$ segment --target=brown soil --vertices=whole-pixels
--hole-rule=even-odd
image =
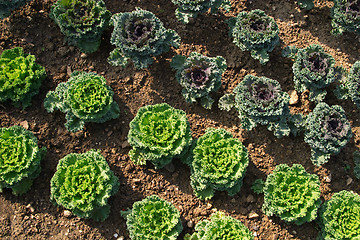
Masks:
[[[332,157],[328,163],[320,167],[315,167],[310,160],[310,149],[301,136],[278,139],[261,126],[250,132],[242,130],[235,110],[229,113],[221,111],[215,106],[212,110],[205,110],[199,105],[190,105],[184,102],[179,85],[174,78],[174,72],[168,64],[174,54],[188,54],[193,50],[209,56],[221,55],[227,59],[228,68],[224,75],[222,88],[213,96],[217,99],[224,93],[229,92],[249,73],[278,80],[286,92],[293,89],[292,61],[281,57],[281,48],[287,45],[305,47],[313,43],[321,44],[327,52],[333,55],[338,63],[349,69],[355,61],[359,60],[360,44],[356,35],[348,33],[336,38],[330,34],[331,26],[330,9],[333,3],[325,0],[315,0],[315,8],[310,11],[300,10],[293,1],[266,0],[262,1],[231,0],[233,9],[230,13],[221,12],[216,15],[204,14],[186,26],[177,22],[174,14],[175,6],[168,0],[105,0],[108,9],[114,13],[133,10],[138,7],[152,11],[163,21],[166,27],[176,30],[183,40],[180,48],[158,57],[155,63],[145,70],[137,70],[131,65],[124,69],[111,66],[105,61],[113,47],[109,42],[111,30],[105,32],[100,50],[87,56],[82,55],[77,48],[67,45],[59,29],[49,17],[49,8],[56,0],[35,0],[13,13],[10,17],[0,21],[0,51],[18,46],[35,55],[38,62],[46,68],[47,76],[38,95],[33,98],[32,106],[24,110],[17,109],[7,102],[0,105],[0,127],[8,127],[18,124],[26,125],[38,137],[40,146],[45,146],[48,151],[42,163],[42,171],[29,192],[20,197],[13,196],[9,190],[0,195],[0,239],[113,239],[117,236],[128,238],[125,221],[120,215],[120,211],[131,207],[133,203],[153,194],[172,202],[181,214],[184,230],[179,239],[186,233],[193,232],[192,224],[210,216],[213,211],[220,210],[242,221],[260,239],[299,239],[310,240],[316,238],[319,228],[314,222],[301,225],[287,224],[276,217],[268,217],[261,212],[263,197],[252,192],[250,188],[256,178],[264,179],[280,163],[301,163],[309,172],[318,174],[321,181],[322,200],[329,199],[333,193],[345,189],[360,193],[360,182],[353,174],[352,154],[360,145],[359,111],[351,101],[338,101],[330,91],[326,99],[327,104],[341,104],[351,122],[354,136],[339,155]],[[210,201],[201,201],[194,196],[189,181],[190,172],[188,167],[176,161],[165,169],[155,171],[152,165],[135,166],[128,157],[129,146],[126,140],[130,122],[142,105],[166,102],[172,106],[184,110],[187,114],[194,137],[202,136],[208,127],[224,128],[243,141],[249,151],[251,161],[240,193],[231,198],[221,191]],[[100,149],[121,183],[119,192],[110,199],[111,213],[108,219],[101,223],[90,220],[82,220],[75,216],[65,217],[63,208],[54,207],[49,201],[50,189],[50,180],[54,173],[59,159],[72,152],[81,153],[91,149]],[[68,79],[70,73],[75,70],[93,71],[104,76],[114,91],[121,110],[121,118],[102,124],[87,124],[85,129],[74,134],[67,131],[64,126],[65,119],[64,114],[58,112],[50,114],[44,110],[43,101],[47,92]],[[228,30],[224,21],[244,10],[248,11],[259,8],[275,19],[280,28],[281,45],[270,54],[271,62],[264,66],[234,45],[228,35]],[[306,93],[301,95],[299,103],[291,107],[292,111],[306,114],[313,110],[314,104],[309,102]],[[259,217],[249,218],[251,212],[257,213]],[[331,175],[331,181],[325,180]]]

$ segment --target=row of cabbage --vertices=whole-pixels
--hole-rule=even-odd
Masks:
[[[334,67],[336,61],[319,46],[314,45],[304,49],[286,48],[283,55],[295,58],[294,68],[295,86],[299,91],[310,90],[310,99],[320,103],[305,119],[300,115],[291,115],[288,108],[288,95],[282,91],[278,82],[267,78],[248,75],[234,90],[233,94],[225,95],[219,102],[222,109],[234,107],[238,110],[243,128],[250,130],[258,124],[266,125],[278,137],[305,130],[305,141],[311,145],[313,164],[321,165],[346,144],[351,136],[350,124],[340,106],[330,106],[321,102],[326,94],[324,88],[336,80],[341,81],[336,93],[343,98],[349,97],[358,105],[359,92],[357,87],[360,74],[358,61],[348,74],[344,69]],[[128,154],[136,164],[145,164],[148,159],[157,169],[165,166],[174,158],[181,158],[191,169],[191,182],[195,195],[202,199],[210,199],[216,190],[226,191],[231,195],[238,193],[249,161],[246,149],[241,142],[222,129],[208,129],[205,135],[196,140],[192,139],[189,125],[185,112],[172,108],[167,103],[140,108],[138,114],[130,124],[128,139],[133,148]],[[104,220],[109,212],[108,197],[116,193],[119,184],[103,157],[94,150],[84,154],[71,154],[60,160],[57,170],[51,182],[51,200],[71,210],[80,217]],[[57,88],[47,94],[44,105],[49,112],[59,110],[66,113],[66,128],[71,131],[81,130],[86,122],[102,122],[119,117],[119,108],[113,100],[113,93],[104,78],[93,73],[74,72],[68,82],[59,84]],[[150,12],[138,9],[130,13],[115,14],[112,18],[114,29],[111,42],[117,47],[108,59],[112,64],[125,66],[130,58],[138,68],[146,67],[153,62],[153,57],[169,50],[170,46],[179,46],[180,38],[174,31],[165,29],[159,19]],[[278,215],[281,219],[301,224],[315,219],[321,202],[318,176],[306,173],[301,165],[279,165],[260,190],[265,193],[263,210],[266,215]],[[2,129],[1,146],[5,173],[2,178],[1,188],[10,187],[16,195],[28,191],[33,179],[39,174],[39,162],[42,151],[33,151],[34,143],[29,144],[21,135],[34,139],[29,132],[18,127]],[[221,86],[221,76],[227,66],[223,57],[210,58],[193,52],[189,57],[177,55],[173,59],[171,65],[177,71],[176,78],[184,88],[183,93],[186,101],[195,102],[198,98],[204,107],[211,108],[213,101],[208,94]],[[45,69],[35,63],[35,56],[24,54],[21,48],[4,51],[1,57],[4,90],[0,89],[2,101],[10,99],[16,105],[26,107],[30,104],[32,96],[36,94],[45,75]],[[244,50],[251,50],[252,56],[264,63],[268,62],[268,53],[279,43],[278,28],[274,20],[258,9],[249,13],[243,12],[228,21],[235,44]],[[344,191],[334,195],[331,200],[322,205],[319,221],[324,239],[339,239],[359,236],[359,224],[360,200],[357,194]],[[154,195],[138,204],[140,212],[132,211],[123,214],[127,219],[130,236],[134,239],[144,239],[144,230],[152,229],[162,239],[169,234],[171,240],[183,229],[177,217],[173,217],[176,209]],[[204,221],[198,224],[192,239],[214,239],[210,229],[214,229],[214,223],[224,225],[222,236],[241,236],[240,232],[251,239],[251,235],[239,222],[219,213],[212,217],[212,222]],[[91,2],[96,14],[102,13],[103,1],[63,1],[54,4],[51,14],[56,21],[55,12],[65,8],[70,17],[61,16],[61,20],[69,24],[75,15],[84,21],[92,16],[82,5]],[[100,45],[101,30],[95,39],[92,34],[78,38],[66,35],[69,42],[87,53]],[[241,31],[263,41],[260,45],[253,41],[244,41]],[[164,231],[164,217],[171,217],[173,225]],[[336,226],[337,219],[343,219],[344,226]],[[24,172],[17,164],[26,166]],[[104,21],[98,16],[92,20]],[[18,151],[9,150],[15,146]]]

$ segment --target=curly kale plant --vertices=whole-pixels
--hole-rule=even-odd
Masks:
[[[149,105],[140,108],[136,116],[130,123],[130,129],[128,135],[128,142],[133,148],[129,153],[131,159],[136,164],[144,165],[148,159],[156,168],[161,168],[171,162],[174,157],[180,158],[187,153],[192,142],[192,138],[189,124],[185,112],[174,108],[165,103],[161,104]]]
[[[51,8],[50,16],[60,28],[61,31],[65,36],[69,44],[79,47],[82,52],[87,53],[95,52],[99,48],[101,41],[101,36],[104,29],[108,27],[111,16],[111,13],[106,8],[105,3],[101,0],[58,0]]]
[[[236,18],[231,18],[228,23],[230,30],[230,35],[234,38],[233,42],[243,51],[250,51],[252,58],[259,60],[261,64],[266,64],[269,60],[269,54],[279,43],[279,29],[274,19],[266,15],[262,10],[257,9],[250,12],[240,12]]]
[[[211,58],[212,57],[207,57],[193,51],[187,58],[181,55],[177,55],[172,59],[171,66],[178,71],[176,73],[176,78],[180,84],[183,88],[182,93],[186,101],[186,102],[193,103],[198,99],[200,99],[200,103],[204,108],[211,109],[212,105],[214,101],[209,95],[209,93],[217,91],[220,88],[222,75],[225,71],[227,67],[226,62],[224,58],[220,56]]]
[[[293,66],[294,80],[296,90],[302,92],[308,89],[310,92],[309,100],[313,101],[321,101],[325,98],[326,92],[324,89],[337,79],[339,71],[343,68],[339,67],[335,67],[335,59],[331,55],[326,53],[321,46],[316,44],[313,44],[303,49],[298,49],[294,46],[286,47],[283,52],[283,56],[288,57],[295,59]]]
[[[352,133],[350,123],[347,119],[344,111],[341,106],[335,105],[330,107],[325,103],[319,103],[310,114],[306,117],[305,124],[305,131],[304,138],[305,142],[309,144],[311,149],[311,160],[315,165],[320,166],[328,161],[332,154],[338,154],[340,151],[347,143],[352,136]]]
[[[72,211],[73,213],[81,218],[90,218],[99,221],[104,221],[108,216],[110,211],[110,207],[107,203],[109,197],[113,195],[118,191],[119,185],[119,181],[109,167],[105,159],[98,151],[92,150],[81,154],[72,153],[59,160],[57,167],[57,170],[51,180],[51,194],[50,199],[54,205],[60,205]]]
[[[42,81],[46,75],[45,68],[35,63],[35,56],[33,55],[24,54],[23,49],[18,47],[12,49],[4,50],[0,57],[0,102],[11,100],[13,104],[17,107],[21,107],[25,108],[31,105],[31,101],[32,97],[38,93]]]
[[[314,6],[314,1],[312,0],[296,0],[297,4],[302,8],[303,8],[307,10],[311,10]]]
[[[233,91],[233,94],[227,94],[220,98],[219,103],[219,107],[220,109],[229,111],[232,107],[235,107],[239,113],[239,117],[241,121],[242,128],[248,130],[252,130],[257,124],[266,125],[270,131],[274,131],[274,135],[278,137],[288,136],[291,131],[295,134],[297,130],[297,125],[300,123],[299,116],[291,115],[288,107],[289,103],[289,95],[281,90],[280,84],[275,80],[264,77],[258,77],[251,75],[247,75],[238,85]]]
[[[249,163],[248,153],[247,150],[239,140],[233,137],[230,133],[223,129],[217,129],[209,128],[204,135],[198,139],[193,150],[193,159],[191,163],[191,185],[196,196],[203,200],[213,198],[215,190],[222,191],[226,191],[232,196],[239,192],[242,185],[242,181]]]
[[[254,237],[250,230],[238,220],[230,216],[226,216],[223,212],[217,212],[210,217],[210,221],[206,220],[200,221],[195,227],[196,232],[191,235],[186,233],[184,240],[239,240],[237,239],[246,240],[253,240]]]
[[[103,77],[93,73],[77,72],[73,72],[68,82],[60,83],[55,90],[48,92],[44,103],[45,109],[49,112],[56,110],[66,113],[66,121],[65,126],[69,131],[74,132],[83,129],[85,122],[91,122],[102,123],[112,119],[118,118],[120,110],[116,102],[113,101],[113,92],[110,87],[106,85],[106,81]]]
[[[121,215],[126,218],[126,223],[129,233],[131,240],[176,240],[178,235],[180,234],[183,228],[181,223],[179,211],[174,207],[171,203],[164,200],[155,195],[153,195],[144,199],[133,204],[133,209],[131,210],[121,212]]]
[[[19,126],[13,126],[9,128],[0,128],[0,192],[2,192],[4,188],[11,188],[14,195],[21,195],[29,190],[35,178],[37,178],[41,170],[40,161],[46,150],[45,148],[39,149],[37,144],[37,140],[33,133]]]
[[[355,62],[346,78],[343,78],[340,85],[339,85],[335,91],[335,95],[340,99],[351,99],[356,105],[359,110],[360,108],[360,61],[356,61],[358,62]]]
[[[11,14],[11,11],[21,6],[26,4],[29,0],[0,0],[0,19],[7,17]]]
[[[298,225],[314,220],[317,216],[317,211],[321,203],[320,196],[320,182],[318,176],[314,174],[310,174],[306,172],[303,166],[299,164],[295,164],[291,167],[285,164],[280,164],[275,169],[272,174],[268,175],[264,188],[264,203],[262,208],[265,214],[269,216],[275,215],[287,222],[294,222]]]
[[[344,31],[351,32],[355,32],[356,34],[360,34],[360,0],[334,0],[334,5],[331,10],[332,24],[333,30],[330,32],[335,35],[341,35]]]
[[[195,18],[200,14],[204,13],[211,9],[211,13],[216,13],[220,7],[224,8],[225,10],[229,10],[231,6],[229,0],[172,0],[172,2],[178,6],[175,13],[178,20],[183,23],[187,24],[188,23],[190,18]]]
[[[331,199],[325,202],[320,209],[319,216],[319,224],[321,228],[321,231],[319,239],[327,240],[342,239],[356,240],[360,239],[360,196],[356,193],[344,190],[334,194]]]
[[[125,67],[128,63],[128,59],[132,60],[136,68],[147,68],[154,61],[153,57],[155,57],[170,50],[170,46],[179,47],[180,43],[180,36],[173,30],[169,30],[164,27],[162,22],[151,12],[137,8],[135,11],[115,14],[112,16],[111,20],[114,27],[111,38],[111,43],[117,47],[110,53],[108,60],[110,64]]]

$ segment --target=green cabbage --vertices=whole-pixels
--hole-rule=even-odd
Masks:
[[[42,81],[46,75],[45,68],[35,63],[35,55],[30,55],[24,54],[23,49],[18,47],[12,49],[4,50],[0,57],[0,102],[11,100],[16,107],[20,107],[22,105],[23,109],[31,105],[31,99],[34,95],[38,94],[40,86]]]
[[[81,52],[90,53],[94,52],[99,48],[101,41],[101,36],[104,29],[108,27],[111,16],[111,13],[106,8],[105,3],[101,0],[59,0],[51,7],[50,16],[60,28],[61,32],[65,35],[66,39],[70,45],[74,45],[80,48]]]
[[[130,123],[130,129],[128,135],[128,142],[133,148],[129,153],[131,159],[136,164],[146,164],[147,159],[157,168],[161,168],[172,161],[173,157],[182,158],[188,150],[192,142],[192,138],[189,124],[185,112],[174,108],[165,103],[161,104],[149,105],[140,108],[136,116]]]
[[[321,230],[320,234],[319,239],[330,240],[338,240],[342,239],[353,240],[360,240],[360,196],[356,193],[349,191],[344,190],[334,194],[331,199],[327,201],[321,206],[319,214],[319,223]]]
[[[230,216],[226,216],[223,212],[217,212],[210,217],[210,221],[208,220],[204,220],[198,223],[195,227],[196,232],[191,235],[187,234],[184,238],[184,240],[253,240],[254,237],[250,230],[238,220]]]
[[[152,195],[140,201],[134,203],[132,210],[125,211],[121,212],[121,215],[126,218],[126,223],[131,240],[176,240],[178,235],[180,234],[183,228],[181,223],[179,211],[174,207],[171,203],[164,200],[155,195]]]
[[[193,52],[187,57],[180,55],[174,56],[171,63],[172,68],[177,70],[176,74],[176,78],[180,84],[183,88],[182,94],[187,102],[192,103],[196,102],[198,98],[201,104],[204,108],[211,109],[212,105],[214,101],[209,95],[210,93],[218,90],[221,86],[221,81],[222,75],[225,71],[227,67],[226,62],[224,58],[220,56],[216,57],[207,57],[195,52]]]
[[[303,166],[299,164],[295,164],[291,167],[285,164],[280,164],[275,169],[272,174],[268,175],[264,189],[264,203],[262,208],[264,213],[269,216],[275,215],[287,222],[294,222],[298,225],[314,220],[317,216],[317,212],[321,202],[320,197],[320,182],[318,176],[314,174],[310,174],[306,172]]]
[[[76,215],[82,218],[91,218],[98,221],[104,221],[108,216],[110,211],[110,207],[107,203],[108,198],[116,193],[119,187],[119,181],[109,167],[105,159],[100,153],[99,151],[92,150],[81,154],[72,153],[59,160],[57,167],[57,170],[51,180],[51,194],[50,199],[54,205],[60,205],[70,210]]]
[[[223,129],[218,129],[208,128],[205,134],[198,139],[193,150],[193,159],[191,163],[191,185],[194,191],[194,194],[201,199],[209,199],[213,197],[215,190],[222,191],[226,191],[232,196],[239,192],[242,185],[242,181],[249,163],[248,153],[247,150],[239,140],[233,137],[230,133]]]
[[[257,9],[249,12],[244,11],[239,13],[237,17],[229,19],[228,23],[230,30],[229,35],[234,38],[233,42],[243,51],[250,51],[252,58],[259,60],[261,64],[266,64],[269,60],[269,54],[279,43],[279,30],[278,26],[273,18],[266,15],[262,10]]]
[[[40,161],[46,150],[45,148],[39,149],[37,144],[37,140],[33,133],[19,126],[13,126],[9,128],[0,128],[0,192],[2,192],[4,188],[11,188],[14,195],[21,195],[29,190],[35,178],[37,178],[41,170]]]
[[[68,82],[60,83],[55,90],[47,93],[44,103],[45,109],[49,112],[56,110],[66,113],[66,117],[67,121],[65,125],[69,131],[74,132],[81,130],[84,126],[85,122],[91,122],[102,123],[112,119],[118,118],[120,110],[116,102],[113,101],[113,92],[109,86],[107,86],[105,78],[94,73],[77,72],[73,72]]]
[[[134,11],[114,14],[111,19],[114,29],[111,38],[111,43],[117,47],[109,55],[108,62],[113,65],[125,67],[130,59],[132,60],[136,68],[146,68],[153,63],[155,57],[169,51],[171,46],[178,48],[181,40],[178,34],[173,30],[169,30],[164,27],[162,22],[151,12],[137,8]]]

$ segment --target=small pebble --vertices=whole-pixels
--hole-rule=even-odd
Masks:
[[[329,176],[324,177],[325,182],[330,183],[332,179],[332,177],[330,173]]]
[[[24,120],[25,121],[20,122],[20,126],[21,126],[27,130],[28,130],[29,126],[28,121]]]
[[[85,58],[87,57],[87,54],[83,53],[81,53],[80,57],[84,59]]]
[[[289,92],[290,98],[289,103],[290,105],[294,105],[298,103],[299,99],[298,94],[297,96],[297,92],[296,90],[292,90]]]
[[[68,210],[64,210],[63,215],[68,218],[69,217],[73,216],[72,215],[72,212]]]
[[[247,202],[250,203],[255,201],[254,196],[250,194],[246,199]]]
[[[194,222],[190,220],[190,221],[187,222],[187,227],[192,228],[194,227]]]
[[[113,238],[117,238],[118,236],[118,234],[116,232],[113,236],[115,237]]]
[[[121,146],[123,149],[131,146],[130,145],[128,142],[129,141],[124,141]]]
[[[349,185],[353,182],[353,179],[349,177],[346,181],[346,184]]]
[[[251,219],[259,217],[259,216],[256,212],[252,211],[251,211],[249,215],[249,219]]]

